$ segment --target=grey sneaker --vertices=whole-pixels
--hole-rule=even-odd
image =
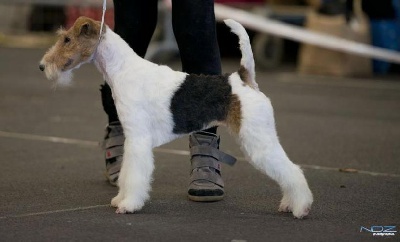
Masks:
[[[120,122],[111,122],[106,129],[105,137],[103,143],[103,148],[105,153],[106,169],[105,175],[107,179],[111,185],[117,186],[117,182],[119,174],[121,168],[123,152],[123,147],[125,138],[123,132],[122,126],[121,126]]]
[[[215,134],[204,132],[198,132],[189,136],[189,144],[191,156],[191,167],[190,182],[188,192],[188,198],[193,201],[204,202],[209,202],[222,200],[224,195],[224,183],[221,176],[221,161],[232,165],[236,162],[235,158],[224,153],[219,150],[219,146],[220,138]]]

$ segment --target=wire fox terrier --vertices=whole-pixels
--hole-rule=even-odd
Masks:
[[[68,84],[72,77],[71,72],[83,64],[93,61],[111,88],[117,110],[126,138],[124,145],[124,155],[119,180],[119,191],[117,196],[112,199],[111,205],[117,208],[116,213],[130,213],[141,209],[149,198],[154,164],[152,149],[183,135],[215,126],[224,125],[238,140],[244,153],[252,164],[279,184],[283,193],[279,211],[292,212],[295,218],[304,218],[309,212],[314,199],[301,169],[288,158],[279,141],[276,130],[272,107],[270,101],[258,88],[255,78],[254,61],[249,38],[243,26],[232,20],[224,21],[239,38],[240,49],[242,53],[241,68],[235,73],[217,76],[194,75],[172,70],[166,66],[154,64],[138,56],[125,41],[107,26],[103,30],[101,23],[85,17],[80,17],[70,29],[58,31],[59,39],[44,56],[40,63],[40,69],[45,72],[47,78],[61,84]]]

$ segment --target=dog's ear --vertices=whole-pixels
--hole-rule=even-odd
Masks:
[[[89,36],[91,35],[93,31],[93,27],[90,22],[86,22],[82,24],[80,28],[79,35]]]
[[[91,37],[97,36],[99,31],[100,31],[100,22],[96,21],[93,20],[87,17],[83,17],[83,16],[77,19],[74,25],[74,31],[76,34],[76,36]]]

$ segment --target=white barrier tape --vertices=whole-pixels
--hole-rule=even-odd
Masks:
[[[392,51],[386,49],[374,47],[364,44],[329,35],[303,29],[295,26],[282,23],[281,22],[269,19],[237,9],[219,4],[215,4],[215,15],[218,20],[233,19],[239,22],[246,27],[254,30],[275,35],[289,39],[326,48],[344,52],[347,52],[367,57],[371,57],[395,63],[400,63],[400,52]]]

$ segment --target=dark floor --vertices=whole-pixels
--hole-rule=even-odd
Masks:
[[[300,76],[290,71],[258,72],[258,82],[261,88],[271,99],[275,109],[278,132],[283,145],[291,159],[303,167],[315,200],[310,216],[303,220],[292,219],[292,215],[277,213],[280,196],[279,187],[244,161],[238,147],[222,128],[222,150],[241,158],[235,167],[223,167],[223,177],[226,184],[226,195],[223,201],[214,203],[198,203],[189,201],[186,197],[189,167],[187,152],[187,138],[181,139],[155,150],[156,166],[151,199],[139,213],[128,215],[117,215],[108,204],[118,190],[108,185],[103,177],[104,165],[103,156],[97,143],[102,139],[106,120],[101,107],[99,88],[102,78],[91,65],[77,71],[74,86],[52,90],[52,85],[38,69],[38,62],[45,50],[0,49],[0,151],[1,155],[0,212],[0,241],[7,241],[357,241],[400,240],[399,233],[379,239],[368,232],[360,232],[361,226],[377,230],[388,229],[380,226],[400,226],[400,78],[347,79],[341,78]],[[224,66],[226,73],[239,67],[238,60],[225,60]],[[338,172],[346,168],[351,168],[358,172]]]

